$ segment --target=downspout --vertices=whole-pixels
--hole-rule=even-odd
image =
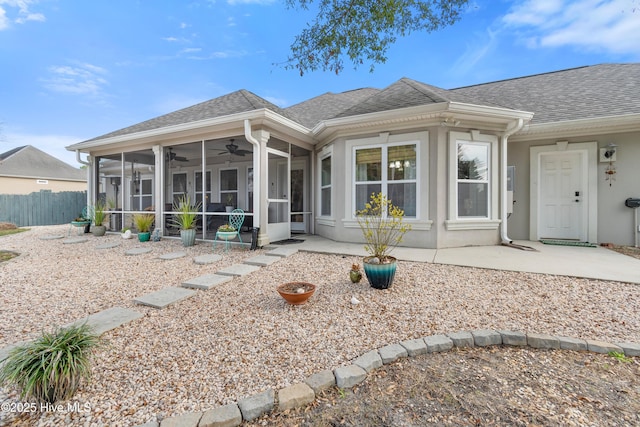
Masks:
[[[508,166],[507,153],[507,143],[509,137],[523,128],[524,122],[522,118],[518,118],[517,121],[508,126],[501,137],[501,169],[500,167],[501,179],[501,240],[502,244],[510,245],[513,241],[508,237],[507,222],[507,170]]]
[[[91,163],[87,161],[83,161],[80,157],[80,151],[75,149],[76,157],[77,162],[85,165],[89,166]]]
[[[89,160],[85,161],[81,159],[79,150],[75,150],[77,162],[86,166],[87,166],[87,185],[88,183],[87,192],[87,205],[91,205],[93,202],[94,172],[92,169],[91,163]],[[88,155],[87,159],[91,158]]]

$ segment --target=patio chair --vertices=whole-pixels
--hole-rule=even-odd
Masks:
[[[213,244],[213,250],[215,250],[218,240],[224,240],[225,244],[225,252],[227,252],[229,248],[229,240],[235,239],[237,236],[241,244],[243,243],[241,237],[240,230],[243,224],[245,217],[244,211],[241,209],[234,209],[229,215],[228,223],[235,228],[235,232],[226,232],[216,231],[216,235]]]

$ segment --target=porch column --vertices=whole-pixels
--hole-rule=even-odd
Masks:
[[[268,205],[267,201],[268,189],[268,180],[266,174],[268,170],[268,162],[267,143],[270,138],[270,132],[263,130],[257,130],[251,133],[258,143],[257,169],[254,155],[254,226],[258,225],[260,229],[258,236],[257,246],[263,246],[269,244],[269,239],[267,231],[268,225]]]
[[[154,155],[154,195],[155,214],[156,218],[155,223],[155,228],[160,230],[160,235],[164,229],[164,217],[162,213],[164,209],[164,166],[163,147],[159,145],[154,145],[152,148]]]

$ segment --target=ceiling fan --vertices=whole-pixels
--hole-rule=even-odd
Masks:
[[[240,156],[245,156],[245,154],[252,154],[252,151],[247,150],[243,149],[240,149],[239,146],[234,143],[235,139],[230,139],[230,143],[225,146],[226,150],[217,149],[216,151],[221,151],[218,155],[223,155],[228,154]]]
[[[172,147],[169,147],[167,152],[166,157],[168,161],[173,161],[173,160],[182,162],[186,162],[189,160],[185,157],[176,155],[177,154],[172,151]]]

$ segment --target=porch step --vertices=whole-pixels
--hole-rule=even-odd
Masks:
[[[263,255],[259,255],[254,257],[243,260],[244,264],[259,266],[261,267],[270,265],[278,261],[280,257]]]
[[[196,294],[196,291],[177,287],[170,287],[148,294],[137,298],[133,300],[135,303],[161,309],[169,305],[180,301],[190,297]]]
[[[269,256],[286,258],[300,251],[296,248],[295,248],[288,246],[284,246],[269,251],[264,254],[268,256]]]
[[[187,288],[199,289],[204,290],[208,290],[223,283],[233,280],[231,276],[227,276],[216,274],[207,274],[183,282],[181,286]]]
[[[231,276],[243,276],[254,272],[260,270],[260,267],[252,265],[242,264],[234,264],[217,272],[218,275]]]

